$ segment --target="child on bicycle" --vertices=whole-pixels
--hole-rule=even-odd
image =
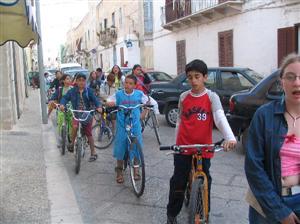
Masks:
[[[137,82],[137,78],[133,75],[128,75],[125,79],[124,89],[118,91],[108,99],[107,106],[123,105],[129,107],[135,106],[139,104],[144,104],[148,102],[148,97],[141,91],[135,89]],[[125,127],[128,120],[125,116],[123,110],[117,113],[116,138],[115,138],[113,155],[117,161],[117,165],[115,169],[116,173],[116,182],[120,184],[124,182],[123,173],[123,161],[127,146],[126,131]],[[142,146],[141,122],[140,124],[141,108],[137,108],[132,111],[133,119],[133,132],[135,136],[137,136],[138,141]],[[139,173],[135,173],[135,178],[139,177]]]
[[[55,92],[52,96],[48,104],[49,106],[48,113],[48,117],[49,117],[52,111],[56,106],[55,104],[58,104],[61,100],[64,95],[72,88],[70,75],[64,74],[61,78],[61,85]],[[61,133],[61,130],[64,118],[64,113],[60,111],[58,111],[57,117],[57,121],[58,133]],[[66,118],[66,123],[69,131],[72,127],[72,114],[68,110]]]
[[[204,84],[208,77],[207,70],[207,66],[202,60],[194,60],[187,64],[185,70],[188,81],[191,86],[191,89],[181,94],[178,105],[179,113],[176,128],[176,145],[203,144],[212,144],[213,123],[219,129],[225,138],[224,149],[226,151],[234,148],[236,144],[236,141],[231,129],[226,118],[219,98],[217,94],[205,88]],[[188,153],[174,155],[174,172],[170,182],[169,201],[167,207],[167,223],[172,224],[177,223],[176,218],[180,211],[184,200],[184,192],[185,192],[191,168],[192,160],[192,156],[195,152],[195,149],[188,149]],[[208,177],[209,205],[210,203],[210,190],[212,179],[209,170],[211,163],[210,159],[213,157],[213,153],[203,152],[202,157],[203,170]]]
[[[102,113],[101,105],[99,101],[95,96],[93,90],[87,87],[86,86],[86,77],[84,74],[78,73],[76,77],[76,86],[71,89],[62,97],[61,102],[61,106],[60,108],[63,112],[67,104],[70,100],[74,110],[91,110],[93,105],[95,105],[96,109],[99,113]],[[92,134],[92,126],[93,120],[91,116],[82,126],[84,133],[88,139],[91,151],[91,155],[88,161],[92,162],[96,160],[97,156],[94,145],[94,140]],[[71,151],[74,151],[74,144],[77,134],[79,121],[73,119],[72,128],[72,136]]]

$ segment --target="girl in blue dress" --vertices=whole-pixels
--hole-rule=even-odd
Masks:
[[[125,80],[124,89],[118,91],[107,99],[107,105],[110,106],[119,105],[123,105],[127,107],[132,107],[142,103],[142,104],[146,104],[148,101],[148,97],[141,91],[135,89],[137,81],[136,77],[132,75],[128,75]],[[117,183],[124,183],[123,172],[123,161],[126,150],[128,146],[127,145],[126,132],[125,128],[129,121],[128,117],[125,118],[124,111],[118,111],[117,116],[116,137],[114,142],[113,157],[117,159],[116,175],[116,179]],[[142,140],[141,125],[140,121],[141,117],[141,112],[140,107],[132,110],[133,128],[133,133],[137,138],[142,147]]]

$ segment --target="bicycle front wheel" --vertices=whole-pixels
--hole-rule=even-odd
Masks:
[[[136,196],[139,197],[144,193],[145,183],[145,170],[144,157],[141,146],[136,138],[131,144],[130,146],[129,155],[129,162],[128,162],[130,173],[130,177],[133,189]]]
[[[207,214],[206,207],[208,207],[204,205],[209,201],[205,200],[204,191],[204,184],[203,179],[199,178],[194,180],[191,187],[191,191],[189,203],[189,224],[203,224],[207,223]]]
[[[94,144],[97,149],[105,149],[109,147],[112,143],[114,139],[114,135],[110,127],[106,126],[102,126],[102,128],[100,124],[95,124],[92,129],[92,133],[94,140]]]
[[[150,113],[152,119],[153,127],[155,134],[157,140],[159,145],[161,145],[161,142],[159,132],[159,127],[157,118],[154,112],[155,111],[150,111],[151,115]]]
[[[82,139],[77,139],[77,141],[75,149],[75,173],[78,174],[80,170],[81,162],[81,158],[84,150],[83,146],[84,147]]]
[[[67,138],[67,134],[66,125],[63,125],[61,131],[61,137],[62,141],[61,150],[61,154],[64,155],[65,153]]]

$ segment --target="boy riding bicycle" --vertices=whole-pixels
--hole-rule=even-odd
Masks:
[[[74,110],[91,110],[92,105],[95,105],[97,111],[101,114],[102,110],[99,100],[95,97],[94,93],[91,89],[86,87],[86,75],[79,73],[76,77],[76,86],[74,87],[65,94],[61,100],[61,104],[60,108],[63,112],[67,104],[70,100]],[[96,160],[97,156],[94,145],[94,140],[92,134],[92,126],[93,120],[91,116],[87,123],[83,123],[83,130],[88,140],[90,147],[91,151],[91,155],[88,161],[92,162]],[[74,149],[74,144],[76,137],[76,133],[77,135],[79,121],[74,120],[73,118],[71,151],[75,150]]]
[[[176,128],[176,145],[205,144],[212,144],[212,139],[213,123],[219,129],[225,138],[224,147],[226,151],[234,148],[236,144],[235,138],[225,116],[220,100],[217,94],[205,88],[204,84],[208,77],[207,70],[207,66],[202,60],[194,60],[186,65],[185,69],[188,81],[191,86],[191,89],[181,94],[178,105],[179,113]],[[176,218],[180,211],[184,200],[184,196],[191,168],[192,160],[192,156],[197,150],[190,148],[187,153],[179,154],[174,154],[174,172],[170,182],[169,203],[168,201],[167,210],[168,224],[173,224],[177,223]],[[210,159],[213,157],[213,153],[203,152],[202,155],[202,162],[203,170],[208,178],[209,202],[210,205],[210,191],[212,179],[209,170],[211,163]]]
[[[129,107],[135,106],[139,104],[146,104],[148,100],[148,96],[144,95],[142,91],[135,89],[137,82],[137,78],[133,75],[128,75],[125,79],[124,89],[118,91],[108,99],[107,106],[123,105]],[[126,141],[127,141],[126,136],[126,131],[125,127],[127,122],[130,122],[126,118],[123,111],[117,113],[116,139],[115,137],[113,156],[117,159],[117,165],[115,169],[116,171],[116,179],[117,183],[124,183],[123,172],[123,161],[127,146]],[[133,110],[133,131],[139,142],[142,146],[141,122],[140,121],[141,111],[139,107]],[[138,173],[136,173],[136,177],[138,177]]]
[[[48,110],[48,117],[50,116],[52,111],[61,100],[64,95],[72,88],[71,83],[71,76],[66,74],[61,77],[61,85],[55,92],[52,96],[48,104],[49,105]],[[64,121],[64,112],[60,111],[58,111],[57,116],[57,121],[58,133],[61,133],[62,126]],[[67,112],[66,117],[66,123],[69,131],[72,127],[72,116],[71,112]]]

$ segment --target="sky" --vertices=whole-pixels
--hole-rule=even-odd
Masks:
[[[73,24],[79,24],[80,20],[84,17],[88,10],[87,0],[40,0],[41,18],[42,41],[43,47],[44,60],[44,64],[47,64],[48,58],[56,58],[58,54],[60,44],[64,44],[66,40],[66,36],[67,32],[71,27],[71,21],[73,21]]]

